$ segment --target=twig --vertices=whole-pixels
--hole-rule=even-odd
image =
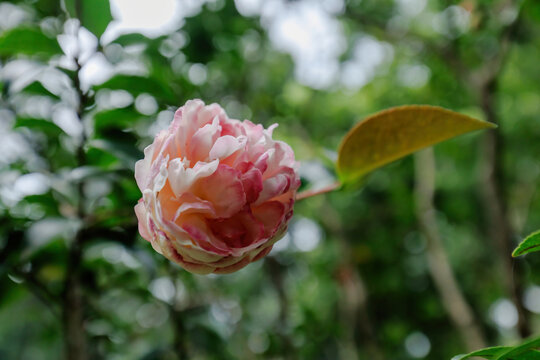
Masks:
[[[306,198],[326,193],[339,189],[342,183],[336,182],[319,189],[312,189],[306,190],[301,192],[296,195],[296,201],[305,199]]]
[[[435,192],[435,161],[432,148],[429,148],[415,154],[415,188],[416,214],[423,234],[427,240],[427,257],[430,274],[436,287],[443,305],[459,333],[469,352],[486,346],[485,337],[480,326],[477,321],[471,307],[467,302],[459,287],[448,259],[437,223],[435,206],[433,201]]]

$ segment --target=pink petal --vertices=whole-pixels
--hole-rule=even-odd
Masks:
[[[135,167],[135,178],[138,186],[141,191],[143,191],[148,188],[149,182],[149,175],[152,164],[152,158],[154,150],[154,146],[155,145],[151,144],[144,149],[144,158],[136,162]]]
[[[286,209],[285,205],[283,203],[275,201],[271,201],[263,204],[257,207],[252,208],[252,212],[257,221],[263,224],[264,230],[264,237],[269,237],[273,236],[280,227],[284,221],[284,217]]]
[[[279,124],[275,123],[271,125],[266,129],[268,130],[265,130],[270,137],[272,136],[274,129],[278,127],[278,125]]]
[[[193,188],[193,193],[200,198],[211,202],[214,206],[217,216],[222,217],[229,217],[242,209],[246,202],[246,198],[240,177],[240,172],[226,165],[220,164],[215,172],[211,175],[197,182]]]
[[[275,150],[271,149],[259,156],[254,163],[254,166],[259,169],[264,174],[268,167],[268,161],[269,157],[273,154],[274,151]]]
[[[195,215],[186,217],[189,219],[183,221],[182,227],[189,235],[193,241],[203,249],[211,253],[227,256],[230,252],[227,245],[220,239],[214,237],[210,229],[203,219]]]
[[[215,160],[209,163],[203,162],[199,162],[192,168],[189,167],[189,161],[186,159],[174,159],[169,164],[169,176],[168,178],[173,191],[177,197],[181,196],[184,192],[188,191],[195,182],[214,173],[218,167],[219,161]]]
[[[241,137],[237,138],[229,135],[226,135],[218,138],[210,150],[209,157],[211,160],[216,159],[224,159],[228,157],[245,146],[246,142],[246,137]]]
[[[175,134],[175,141],[177,145],[177,157],[183,157],[187,156],[190,145],[190,141],[197,130],[210,122],[217,116],[225,115],[222,109],[220,113],[220,108],[215,106],[205,106],[202,101],[197,99],[189,101],[175,113],[174,119],[169,129],[169,133]]]
[[[216,274],[227,274],[238,271],[239,270],[247,265],[251,262],[248,256],[244,256],[243,258],[238,258],[239,261],[231,265],[226,267],[216,268],[213,272]]]
[[[212,203],[201,199],[190,193],[184,193],[178,200],[178,204],[180,204],[172,221],[176,222],[182,216],[194,214],[208,215],[212,217],[216,216]]]
[[[264,202],[272,199],[288,191],[291,186],[291,184],[295,183],[295,176],[294,170],[286,167],[282,167],[280,172],[279,172],[273,177],[263,180],[263,188],[258,197],[256,203],[256,205],[260,204]]]
[[[195,132],[189,143],[188,159],[193,163],[200,161],[207,161],[209,153],[213,145],[219,137],[221,130],[218,119],[216,117],[211,124],[207,124],[202,127]]]
[[[246,171],[241,177],[242,184],[246,195],[246,201],[249,203],[256,201],[260,193],[263,189],[262,174],[260,170],[254,167],[250,168],[252,169]]]
[[[134,209],[138,220],[138,229],[140,234],[145,240],[150,241],[151,241],[152,237],[151,233],[148,227],[148,222],[147,213],[143,203],[142,198],[135,207]]]
[[[221,136],[230,135],[234,137],[245,136],[246,134],[243,127],[242,123],[240,121],[233,119],[229,119],[225,116],[226,117],[220,118],[220,124],[222,128],[222,131]]]
[[[208,274],[214,271],[214,267],[205,264],[186,261],[182,255],[177,252],[175,248],[171,245],[169,245],[169,249],[168,254],[171,256],[171,260],[175,261],[185,269],[190,272],[197,274]]]
[[[175,248],[180,255],[187,261],[195,263],[199,263],[208,264],[213,267],[216,267],[215,264],[225,258],[228,258],[221,255],[209,252],[194,246],[184,246],[178,245],[174,242],[172,242]]]
[[[268,161],[267,160],[268,167],[263,174],[263,178],[273,177],[276,174],[281,172],[283,167],[287,167],[295,170],[297,165],[294,159],[294,153],[290,147],[290,146],[285,143],[280,141],[276,141],[273,147],[274,152],[270,154]]]
[[[263,133],[264,129],[262,125],[258,124],[256,125],[250,121],[248,120],[244,120],[242,124],[243,124],[250,143],[254,144],[260,141],[263,137]]]
[[[258,241],[262,236],[264,232],[263,225],[257,221],[249,211],[242,211],[229,218],[222,219],[208,220],[209,227],[216,238],[218,238],[225,243],[231,248],[244,248]]]

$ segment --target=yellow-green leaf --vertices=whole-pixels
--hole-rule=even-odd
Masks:
[[[423,105],[413,105],[392,108],[375,114],[367,118],[353,127],[345,137],[340,146],[337,163],[337,171],[342,183],[350,183],[358,180],[368,173],[389,163],[421,149],[465,133],[480,129],[495,128],[494,124],[476,119],[439,107]]]

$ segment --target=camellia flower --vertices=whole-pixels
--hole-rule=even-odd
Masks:
[[[275,242],[281,238],[292,215],[296,192],[300,183],[293,151],[285,142],[272,140],[272,132],[277,123],[266,129],[247,120],[241,121],[228,118],[224,110],[217,104],[206,106],[201,100],[192,100],[176,111],[173,121],[167,130],[159,133],[151,144],[144,151],[144,159],[137,162],[135,169],[135,178],[143,196],[135,207],[141,236],[150,242],[155,250],[192,273],[228,273],[236,271],[268,254]]]

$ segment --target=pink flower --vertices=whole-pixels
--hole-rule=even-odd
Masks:
[[[135,207],[141,236],[150,242],[155,250],[192,273],[231,273],[267,255],[275,242],[281,238],[292,215],[296,192],[300,183],[293,151],[285,142],[272,140],[272,132],[277,123],[266,129],[247,120],[241,121],[229,119],[224,110],[217,104],[206,106],[201,100],[191,100],[177,111],[173,121],[167,130],[159,133],[151,144],[144,151],[144,159],[137,162],[135,169],[135,178],[143,196]]]

